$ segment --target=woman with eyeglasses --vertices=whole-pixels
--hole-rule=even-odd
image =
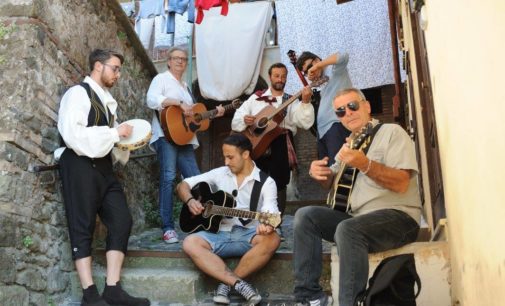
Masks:
[[[347,53],[336,53],[329,56],[323,60],[318,56],[305,50],[298,59],[296,64],[298,69],[311,81],[319,79],[324,73],[325,68],[330,66],[331,70],[329,80],[325,86],[320,92],[321,98],[316,120],[317,126],[317,141],[318,155],[319,159],[328,156],[330,165],[334,163],[335,155],[345,142],[346,137],[348,137],[349,132],[341,123],[339,118],[335,114],[332,104],[333,99],[338,91],[347,88],[352,87],[352,85],[347,68],[349,57]]]
[[[182,109],[184,116],[189,116],[193,115],[193,105],[196,103],[187,84],[183,80],[183,75],[187,67],[188,57],[188,53],[186,49],[177,46],[171,48],[168,52],[167,71],[159,74],[153,79],[151,84],[147,93],[147,106],[155,111],[153,114],[152,125],[153,135],[150,141],[150,145],[156,150],[160,166],[159,205],[163,232],[162,237],[163,241],[170,244],[179,242],[178,236],[175,230],[173,215],[173,184],[178,169],[184,178],[200,174],[200,171],[196,161],[194,150],[200,145],[195,134],[188,144],[180,145],[170,142],[166,139],[159,121],[159,115],[165,107],[176,106]],[[224,112],[224,108],[219,105],[216,117],[222,116]]]

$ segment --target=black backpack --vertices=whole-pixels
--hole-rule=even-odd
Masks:
[[[369,281],[368,288],[359,295],[355,302],[354,306],[416,306],[415,300],[419,294],[421,289],[421,282],[416,270],[414,256],[413,254],[404,254],[386,258],[380,262]],[[415,293],[414,287],[417,283],[417,293]]]

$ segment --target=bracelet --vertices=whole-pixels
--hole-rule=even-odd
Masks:
[[[191,197],[185,201],[184,204],[187,205],[188,205],[189,201],[195,198],[193,197]]]
[[[371,168],[372,161],[370,158],[368,161],[368,165],[366,170],[361,172],[364,174],[365,175],[369,172]]]

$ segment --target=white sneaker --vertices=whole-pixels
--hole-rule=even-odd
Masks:
[[[165,242],[169,244],[176,243],[179,241],[178,238],[177,234],[175,230],[167,230],[164,234],[162,238],[164,242]]]

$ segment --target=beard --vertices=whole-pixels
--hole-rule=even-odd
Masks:
[[[104,86],[108,88],[112,88],[115,84],[117,81],[117,79],[115,78],[110,78],[112,79],[107,79],[103,80],[103,82]]]
[[[278,91],[282,91],[284,88],[286,84],[287,83],[281,82],[275,82],[277,83],[273,83],[272,86],[273,89]]]
[[[117,82],[118,78],[114,77],[107,77],[102,71],[101,80],[102,84],[106,87],[108,88],[112,88],[115,84]]]

